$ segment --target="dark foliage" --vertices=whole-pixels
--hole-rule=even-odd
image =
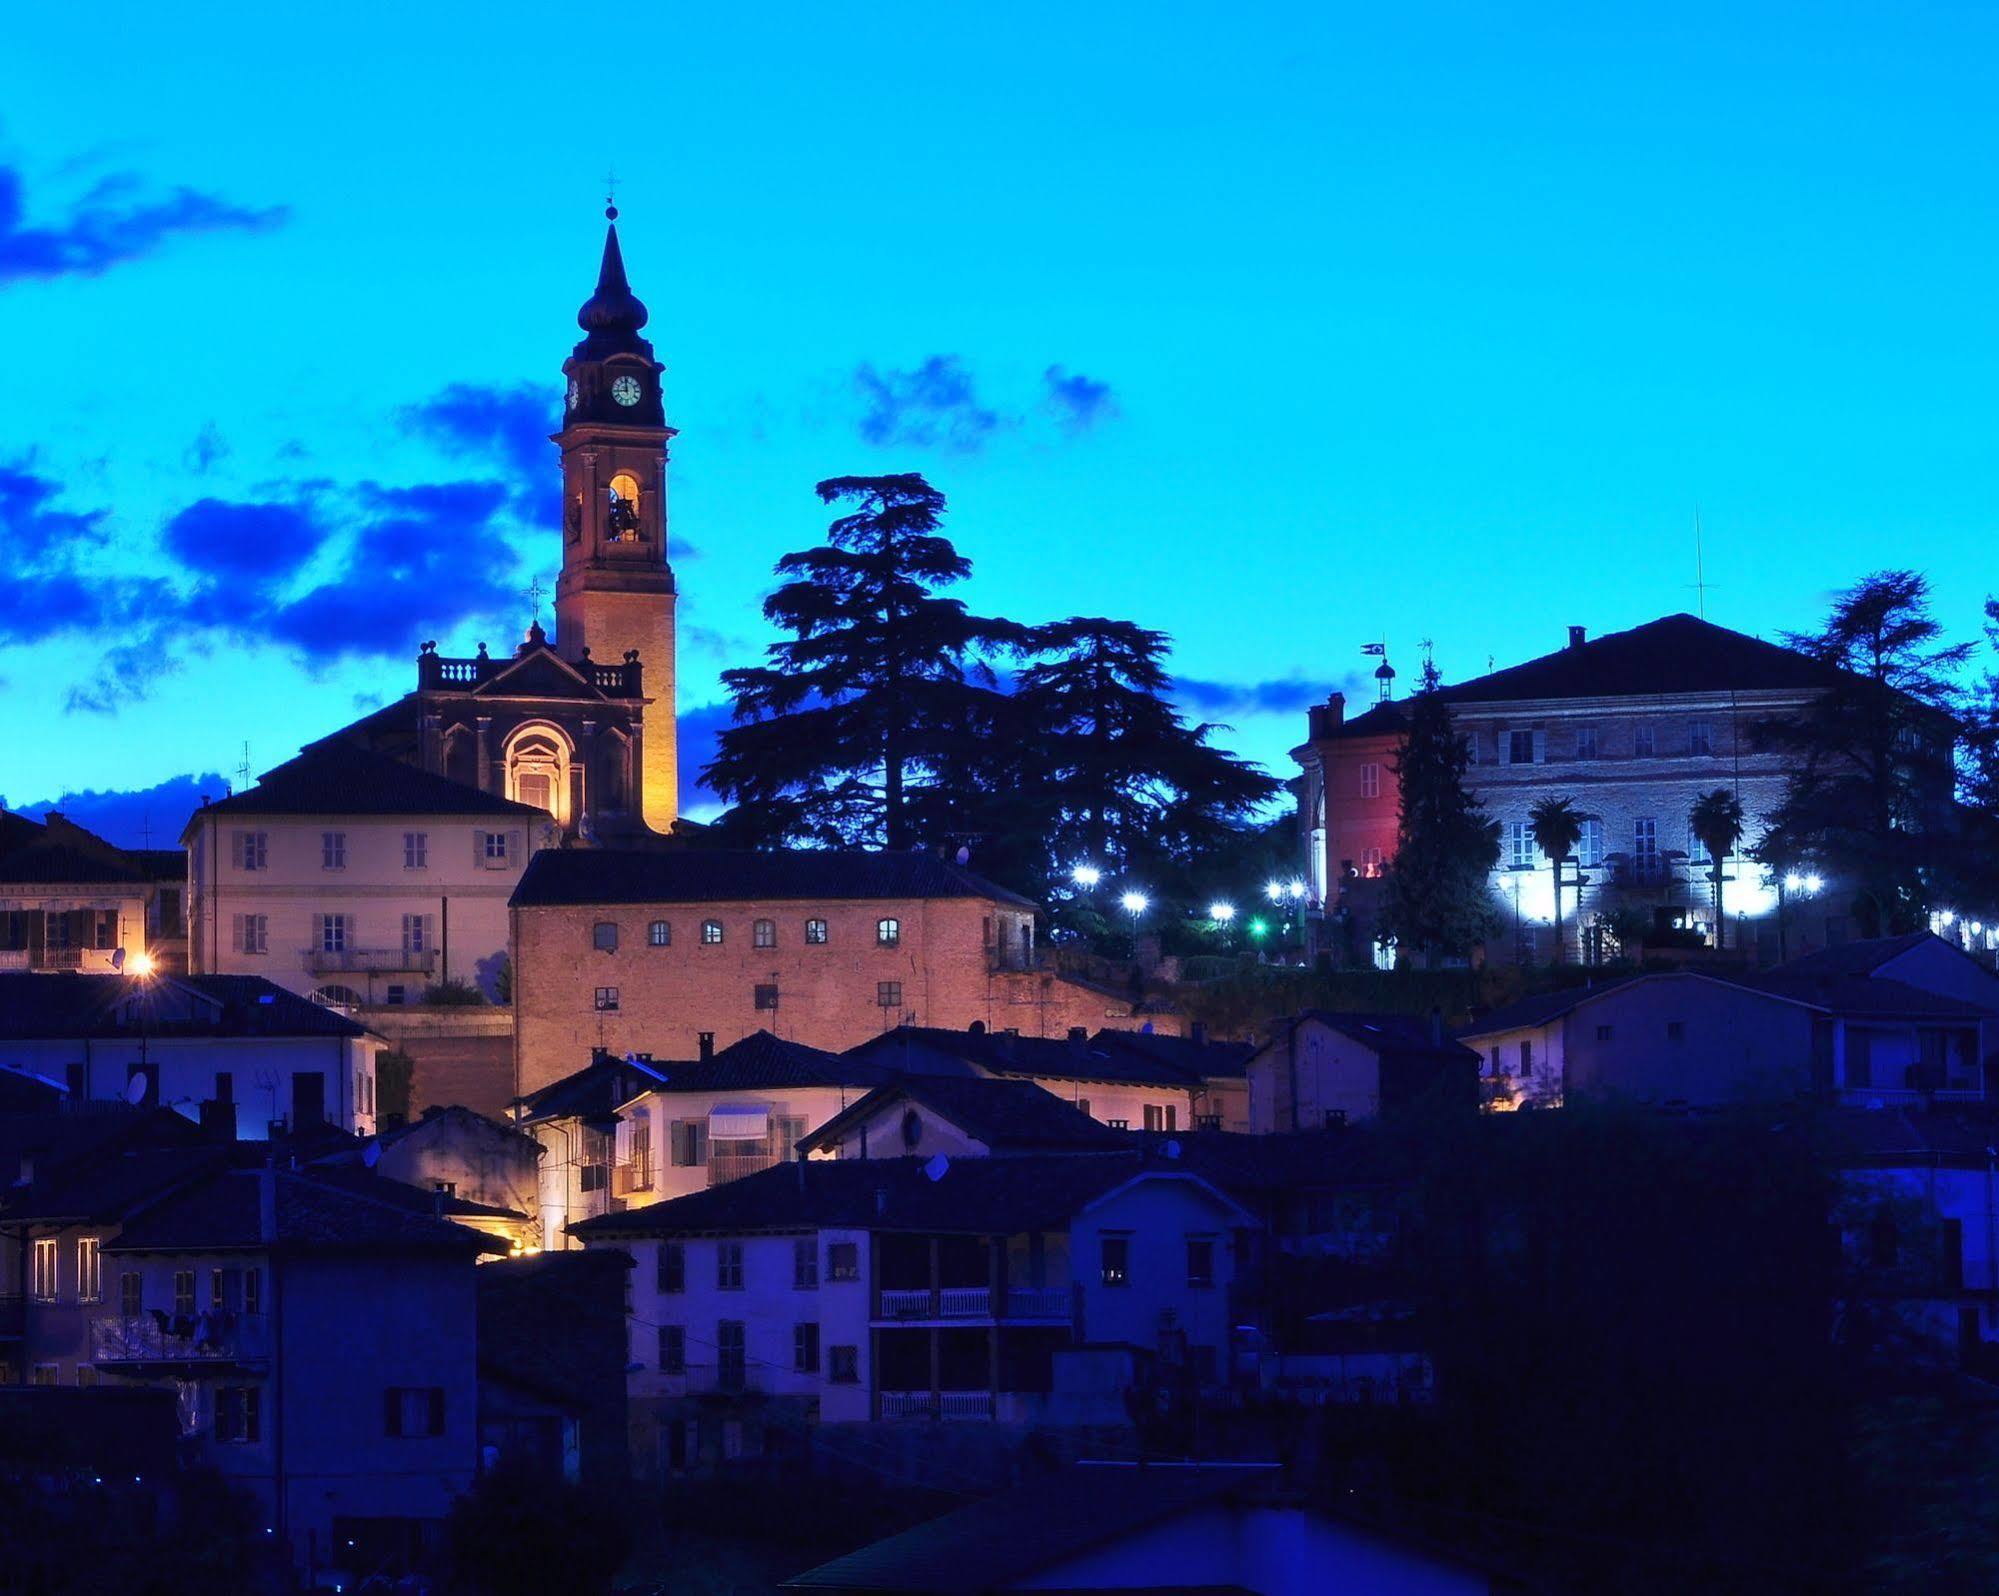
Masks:
[[[601,1596],[626,1561],[632,1546],[632,1531],[626,1506],[584,1487],[530,1467],[504,1465],[481,1475],[469,1492],[455,1503],[446,1524],[444,1590],[452,1596],[544,1596],[558,1590],[569,1596]]]
[[[1499,853],[1497,829],[1464,784],[1470,756],[1452,725],[1449,709],[1437,695],[1438,678],[1434,667],[1427,667],[1418,693],[1409,702],[1407,729],[1396,762],[1401,798],[1397,848],[1383,897],[1383,928],[1404,953],[1423,958],[1463,955],[1488,934],[1496,922],[1487,882]]]

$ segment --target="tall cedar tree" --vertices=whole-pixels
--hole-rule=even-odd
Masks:
[[[735,806],[718,829],[730,839],[769,845],[796,842],[903,849],[926,839],[927,815],[938,771],[994,678],[977,651],[1013,647],[1021,629],[970,615],[960,601],[937,596],[937,589],[966,579],[972,567],[938,531],[946,499],[918,473],[838,478],[816,485],[821,502],[852,507],[831,524],[826,545],[784,556],[775,569],[787,581],[765,601],[765,617],[794,636],[769,647],[769,665],[725,671],[736,723],[724,731],[702,779]]]
[[[1165,661],[1170,643],[1164,633],[1102,617],[1074,617],[1034,629],[1027,644],[1038,659],[1018,673],[1012,697],[1017,722],[1028,731],[1026,786],[1021,795],[1043,824],[1048,869],[1056,872],[1081,859],[1115,874],[1145,878],[1154,889],[1172,890],[1172,880],[1197,866],[1202,856],[1239,842],[1245,816],[1276,795],[1280,784],[1258,768],[1208,744],[1211,724],[1188,724],[1166,696],[1170,683]]]
[[[1916,572],[1893,570],[1873,574],[1837,597],[1825,625],[1815,633],[1789,635],[1786,643],[1829,667],[1829,685],[1810,713],[1797,718],[1763,721],[1754,730],[1759,745],[1788,754],[1792,768],[1783,800],[1771,817],[1759,857],[1812,862],[1852,894],[1853,912],[1863,935],[1894,934],[1923,927],[1933,902],[1956,880],[1953,745],[1958,697],[1953,675],[1971,654],[1971,646],[1940,644],[1941,628],[1929,614],[1927,581]]]
[[[1438,694],[1439,678],[1434,666],[1426,666],[1418,693],[1409,701],[1407,729],[1396,762],[1401,794],[1397,850],[1387,875],[1382,932],[1406,952],[1429,958],[1462,956],[1492,932],[1497,922],[1491,899],[1490,874],[1499,857],[1498,829],[1464,785],[1470,754],[1452,726],[1449,710]]]

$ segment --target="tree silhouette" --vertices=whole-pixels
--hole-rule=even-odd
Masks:
[[[1724,880],[1726,859],[1738,846],[1743,832],[1744,812],[1740,799],[1728,788],[1719,787],[1697,798],[1690,813],[1690,828],[1707,852],[1713,886],[1716,922],[1716,946],[1718,950],[1725,948]]]
[[[1490,873],[1499,856],[1498,830],[1464,784],[1470,755],[1453,727],[1448,707],[1437,694],[1438,673],[1429,665],[1416,695],[1409,701],[1408,720],[1396,765],[1401,793],[1397,850],[1388,872],[1383,901],[1382,931],[1402,948],[1423,956],[1460,956],[1489,934],[1497,921],[1491,900]]]
[[[1555,945],[1556,962],[1562,962],[1566,955],[1562,913],[1562,864],[1573,855],[1582,833],[1582,817],[1566,797],[1549,796],[1537,802],[1530,811],[1530,830],[1539,849],[1549,861],[1553,877]]]

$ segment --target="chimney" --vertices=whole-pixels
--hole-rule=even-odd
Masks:
[[[1582,647],[1586,640],[1586,627],[1579,625],[1569,625],[1568,630],[1568,648],[1573,649]]]
[[[1208,1033],[1206,1021],[1196,1020],[1190,1023],[1189,1038],[1195,1045],[1205,1046],[1208,1041]]]
[[[974,1019],[968,1027],[968,1034],[975,1036],[985,1035],[987,1028],[986,1023],[982,1020]]]
[[[1068,1027],[1067,1040],[1072,1044],[1081,1044],[1086,1042],[1089,1034],[1087,1028],[1079,1025]]]
[[[705,1062],[713,1058],[714,1052],[714,1032],[703,1031],[698,1034],[698,1055],[700,1060]]]
[[[1308,733],[1311,738],[1318,739],[1335,735],[1343,724],[1345,699],[1343,692],[1335,690],[1329,694],[1325,704],[1311,706],[1308,712]]]

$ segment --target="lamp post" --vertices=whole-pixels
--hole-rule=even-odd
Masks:
[[[1138,929],[1141,918],[1149,906],[1149,899],[1142,891],[1128,890],[1121,895],[1120,904],[1131,920],[1132,954],[1135,960],[1138,955]]]
[[[1210,904],[1208,910],[1210,921],[1221,933],[1225,950],[1232,951],[1233,945],[1232,926],[1237,912],[1234,904],[1224,901],[1217,901]]]

